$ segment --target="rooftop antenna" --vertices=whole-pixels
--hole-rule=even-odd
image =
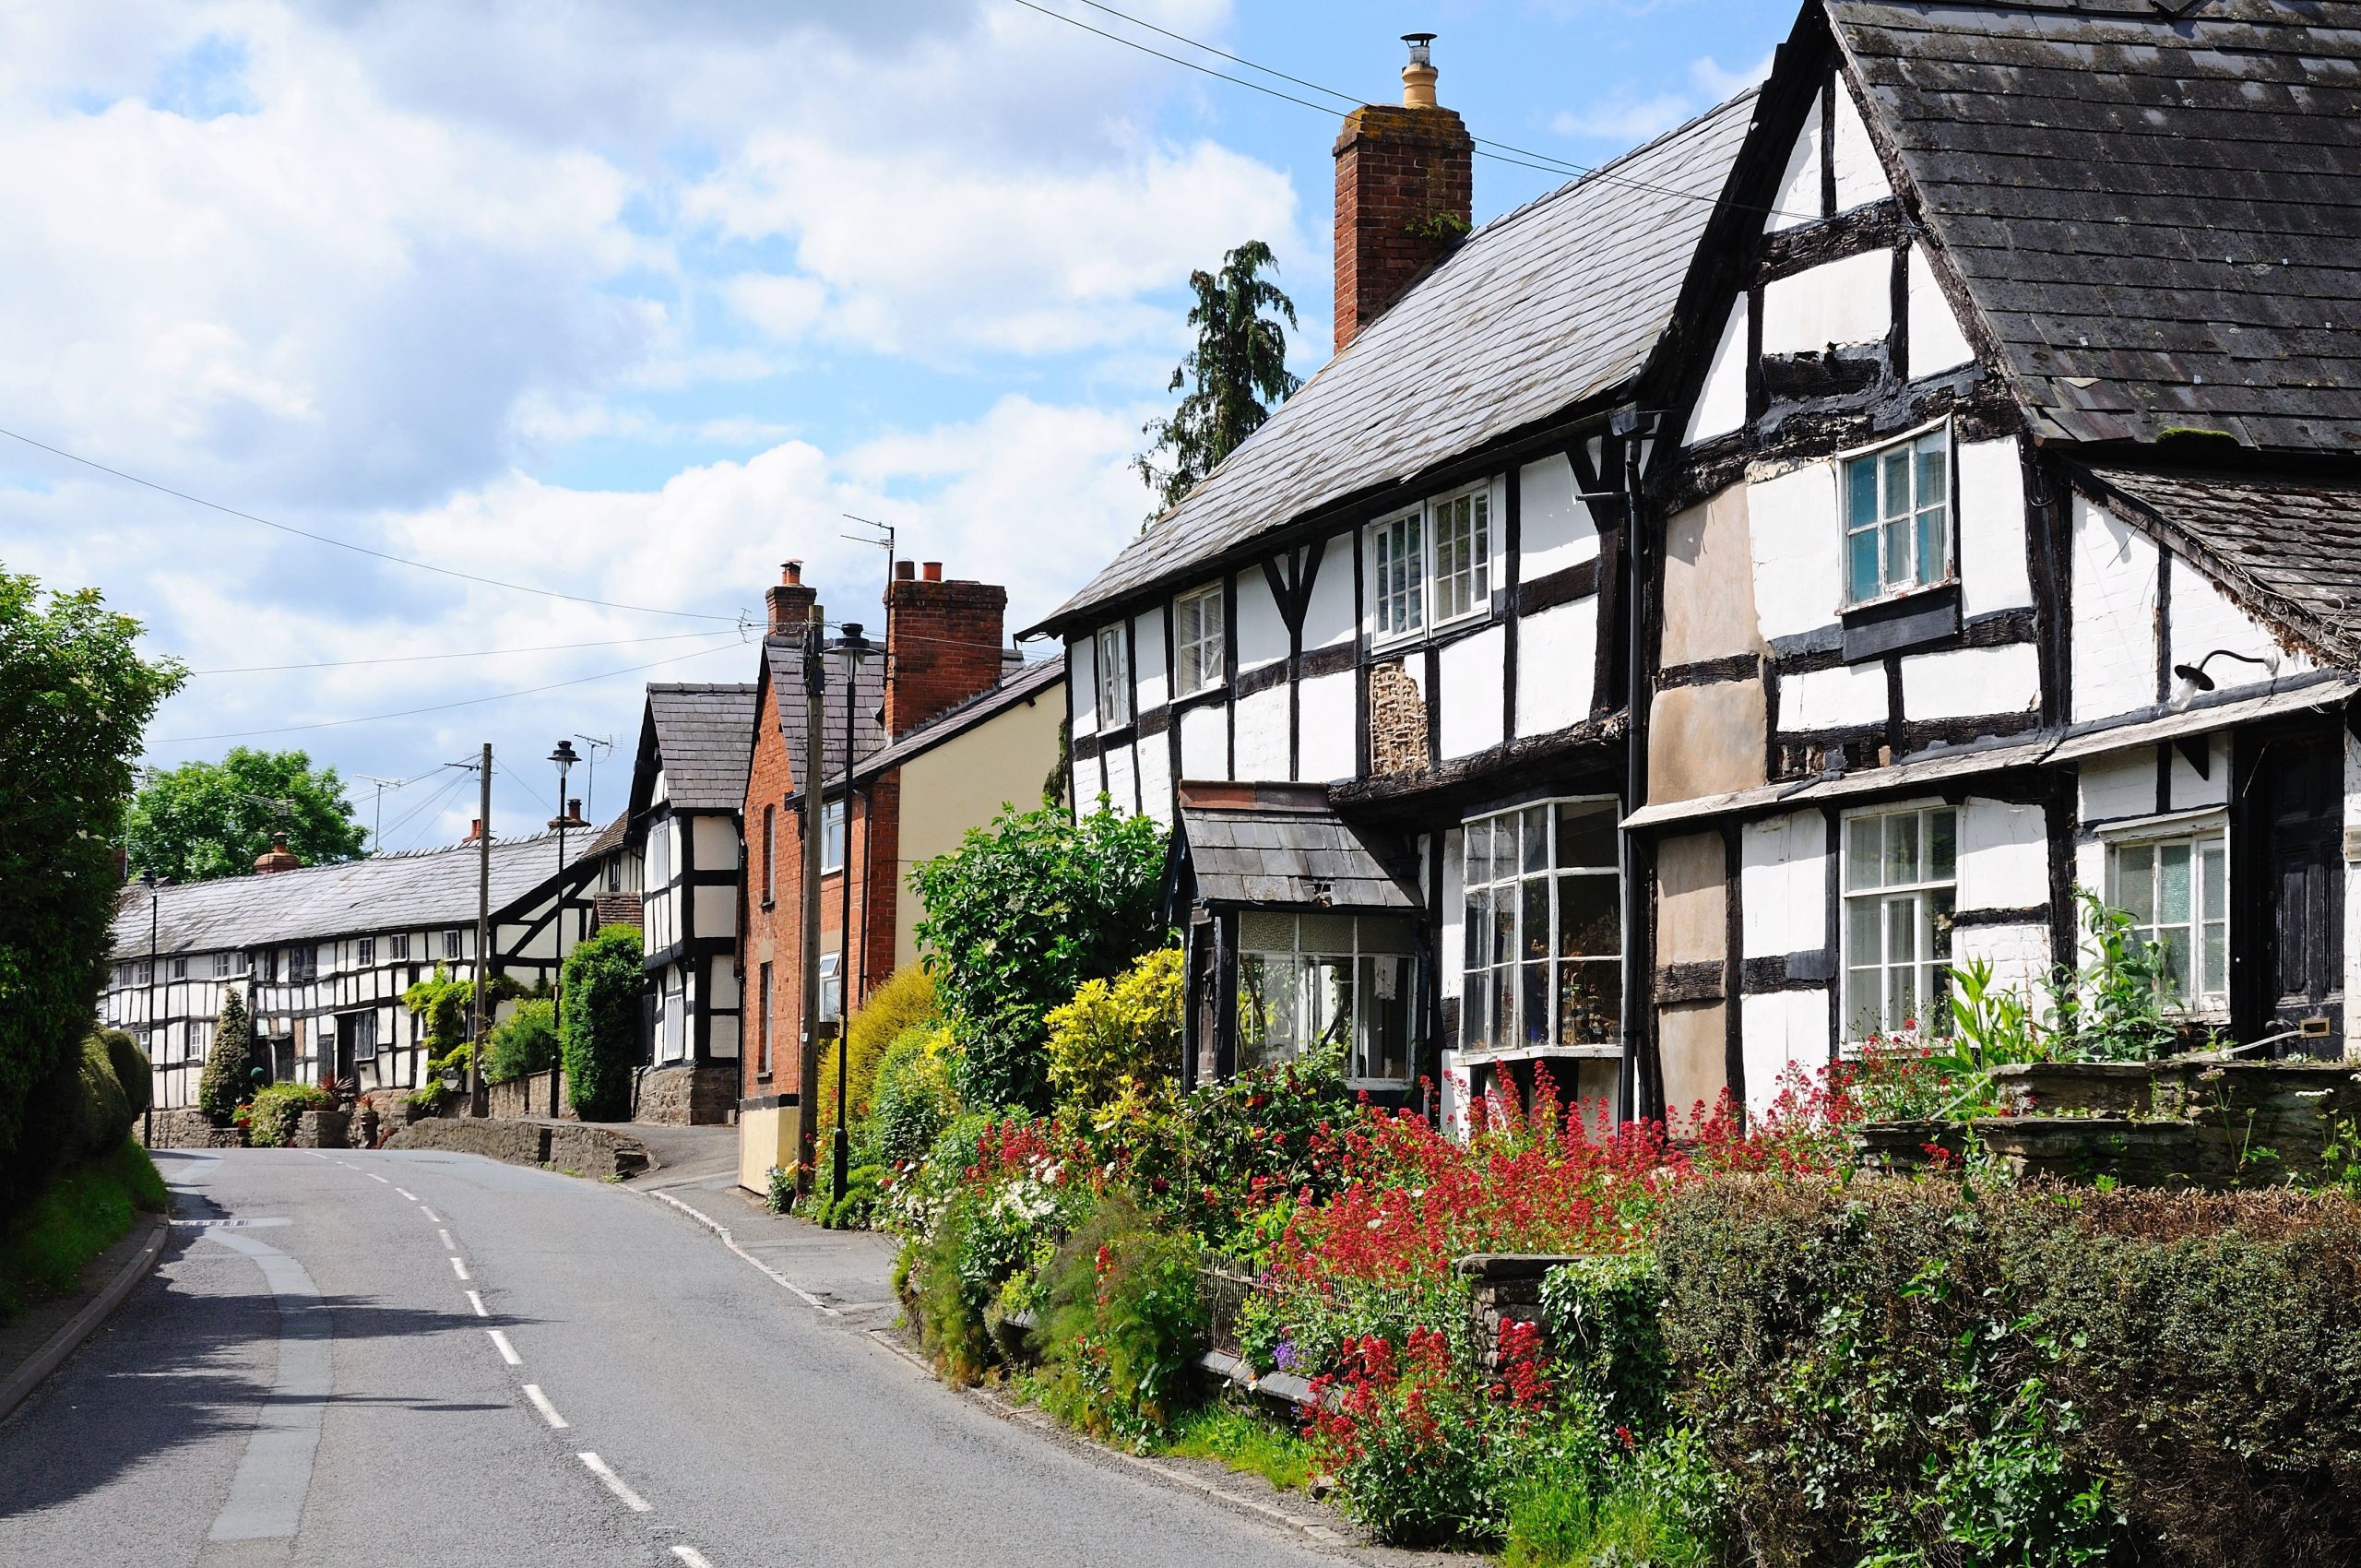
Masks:
[[[589,749],[588,756],[587,783],[586,789],[586,812],[593,822],[597,821],[595,803],[595,773],[598,755],[602,751],[612,752],[615,743],[611,737],[604,738],[593,737],[577,732],[571,738],[584,741]]]
[[[374,854],[382,850],[382,796],[388,789],[398,790],[407,786],[411,780],[397,778],[386,778],[365,775],[354,775],[357,779],[375,785],[374,798],[374,824],[371,837],[371,854]]]
[[[884,654],[883,683],[884,689],[891,690],[894,674],[892,651],[894,647],[892,591],[896,556],[896,529],[893,525],[848,514],[839,514],[843,518],[882,534],[882,538],[872,535],[839,535],[851,541],[882,547],[886,552],[885,588],[884,599],[884,633],[880,646]],[[848,706],[853,697],[848,687],[847,699]],[[849,752],[847,760],[848,770],[851,766]]]

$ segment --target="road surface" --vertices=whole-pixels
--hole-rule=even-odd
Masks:
[[[1008,1420],[940,1385],[870,1332],[893,1315],[884,1301],[817,1310],[675,1211],[625,1189],[444,1152],[254,1150],[158,1156],[176,1194],[173,1236],[156,1275],[0,1431],[0,1562],[10,1568],[244,1568],[247,1564],[478,1568],[1047,1565],[1186,1566],[1334,1562],[1317,1542]]]

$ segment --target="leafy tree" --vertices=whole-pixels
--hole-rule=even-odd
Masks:
[[[1252,239],[1228,253],[1218,272],[1192,271],[1189,284],[1196,299],[1186,319],[1196,333],[1196,346],[1172,373],[1168,391],[1190,387],[1171,419],[1150,420],[1142,429],[1155,445],[1133,460],[1134,469],[1157,493],[1160,512],[1174,505],[1268,418],[1271,409],[1292,394],[1301,383],[1286,370],[1286,328],[1298,326],[1292,300],[1260,274],[1277,267],[1268,244]],[[1172,454],[1169,467],[1157,459],[1168,450]]]
[[[1042,1048],[1046,1014],[1070,1000],[1086,980],[1110,979],[1166,939],[1166,929],[1155,919],[1164,856],[1164,837],[1152,819],[1114,814],[1103,795],[1096,811],[1076,820],[1052,803],[1028,813],[1004,812],[988,826],[970,830],[955,851],[918,867],[911,879],[926,911],[915,929],[941,999],[955,1016],[966,1052],[964,1093],[969,1105],[1047,1108],[1047,1065]]]
[[[274,833],[285,832],[289,849],[306,865],[356,860],[367,851],[367,831],[355,818],[342,781],[334,767],[313,768],[308,754],[301,750],[274,753],[236,746],[219,763],[197,761],[149,777],[134,802],[126,836],[131,870],[190,882],[252,873],[254,861],[272,849]]]
[[[225,987],[217,1019],[213,1041],[200,1077],[198,1105],[218,1124],[226,1125],[239,1104],[247,1097],[254,1061],[253,1024],[241,992],[235,987]]]
[[[552,998],[533,998],[522,1001],[510,1017],[496,1024],[491,1031],[482,1075],[487,1083],[506,1083],[549,1069],[558,1058],[558,1034]]]
[[[30,576],[0,573],[0,1205],[35,1176],[17,1159],[30,1092],[81,1051],[101,990],[120,885],[110,855],[134,787],[132,761],[154,709],[185,679],[176,662],[147,660],[136,650],[139,623],[107,610],[95,589],[44,595]]]
[[[645,984],[642,935],[635,926],[604,926],[566,956],[561,984],[565,1004],[560,1027],[560,1040],[569,1098],[579,1118],[587,1122],[626,1121],[631,1111],[631,1075],[638,1056],[640,999]]]

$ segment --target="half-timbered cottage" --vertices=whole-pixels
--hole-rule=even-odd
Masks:
[[[2361,7],[2261,4],[1993,6],[1830,1],[1807,7],[1764,89],[1688,303],[1713,330],[1664,385],[1671,412],[1644,482],[1631,857],[1647,901],[1647,1103],[1681,1108],[1727,1087],[1761,1104],[1790,1063],[1817,1068],[1851,1041],[1946,1022],[1949,965],[1982,958],[2020,986],[2078,952],[2080,890],[2124,910],[2168,958],[2167,998],[2192,1027],[2330,1055],[2349,1051],[2346,832],[2361,816],[2351,696],[2361,683],[2361,140],[2352,134]]]
[[[1619,836],[1628,768],[1621,624],[1630,612],[1627,493],[1645,427],[1634,395],[1670,344],[1682,289],[1751,113],[1750,93],[1469,234],[1472,143],[1457,114],[1434,103],[1432,66],[1413,56],[1403,103],[1356,110],[1335,145],[1335,356],[1214,472],[1037,629],[1063,638],[1073,695],[1072,791],[1175,826],[1174,919],[1188,930],[1191,997],[1185,1067],[1192,1079],[1286,1057],[1322,1039],[1349,1039],[1354,1083],[1380,1099],[1410,1099],[1422,1080],[1472,1087],[1542,1060],[1587,1096],[1614,1096],[1623,1065],[1627,914]],[[1344,903],[1335,868],[1350,863],[1358,895]]]
[[[100,1004],[101,1020],[141,1038],[155,1067],[159,1108],[192,1107],[225,989],[240,991],[254,1020],[257,1063],[274,1081],[354,1080],[362,1090],[420,1087],[425,1068],[422,1026],[399,1002],[402,992],[440,968],[456,979],[475,974],[480,849],[472,839],[461,845],[305,868],[281,850],[262,862],[289,868],[195,884],[125,887],[112,933],[115,956]],[[587,929],[592,909],[591,870],[581,851],[593,834],[569,834],[563,877],[556,833],[493,842],[489,857],[492,970],[529,986],[555,979],[562,950],[569,952]]]

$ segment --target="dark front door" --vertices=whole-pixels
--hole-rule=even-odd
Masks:
[[[2258,748],[2247,791],[2247,818],[2256,898],[2254,1015],[2248,1022],[2248,1039],[2300,1028],[2308,1020],[2327,1019],[2326,1031],[2284,1042],[2268,1054],[2342,1057],[2344,871],[2343,846],[2344,747],[2341,730],[2274,735]]]

